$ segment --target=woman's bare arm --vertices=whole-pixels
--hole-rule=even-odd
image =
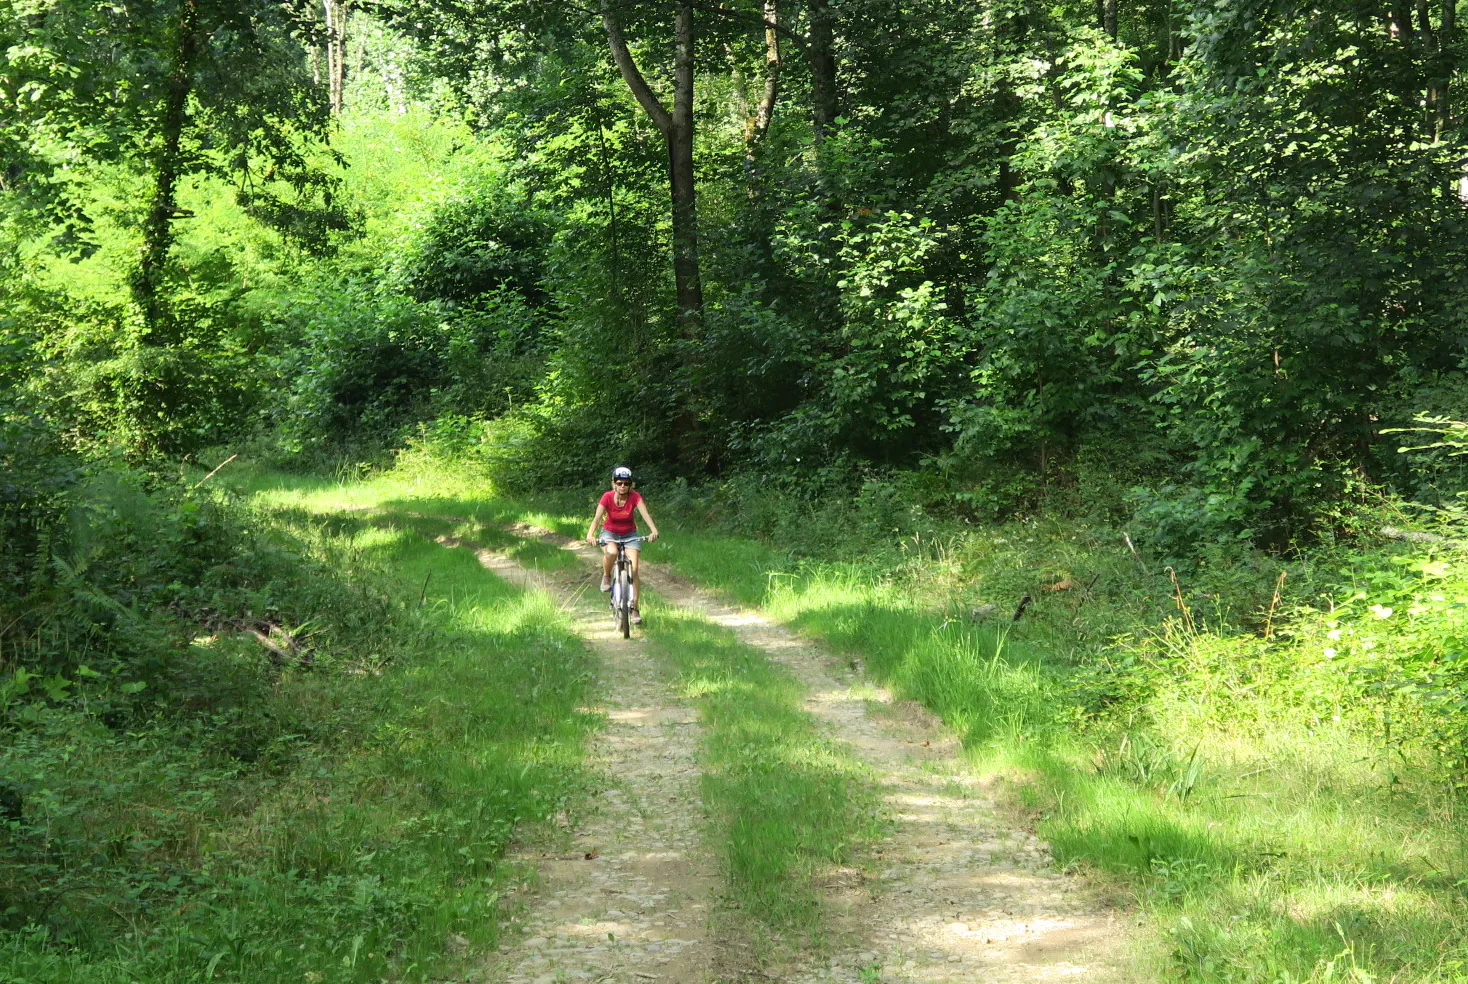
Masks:
[[[656,524],[651,516],[644,499],[638,502],[638,511],[640,515],[647,523],[651,531],[648,540],[651,541],[658,539],[660,535]]]
[[[587,542],[594,544],[596,540],[596,532],[605,514],[605,507],[599,502],[597,506],[586,536]]]

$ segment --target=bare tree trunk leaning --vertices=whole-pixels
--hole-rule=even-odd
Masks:
[[[673,108],[670,112],[648,85],[632,57],[609,0],[602,0],[601,15],[614,61],[629,89],[664,137],[668,151],[673,233],[673,262],[679,315],[685,337],[692,339],[698,337],[702,323],[703,308],[696,212],[696,189],[693,150],[694,126],[694,28],[693,3],[682,0],[677,4],[675,16],[675,60]]]
[[[188,122],[188,102],[193,86],[193,69],[198,51],[199,18],[197,0],[183,0],[180,11],[174,64],[165,95],[159,146],[154,165],[154,191],[143,225],[143,244],[140,264],[132,285],[134,298],[142,312],[145,326],[143,340],[150,344],[167,344],[175,341],[166,325],[167,320],[161,295],[161,279],[173,241],[173,223],[177,210],[177,185],[183,169],[182,138]]]

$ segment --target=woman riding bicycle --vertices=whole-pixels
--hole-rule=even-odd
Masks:
[[[611,577],[620,544],[629,557],[632,571],[631,622],[639,625],[642,620],[638,610],[640,545],[643,539],[638,533],[635,514],[640,514],[651,531],[645,539],[649,542],[659,539],[659,532],[642,496],[632,488],[632,474],[630,468],[619,466],[613,470],[613,488],[601,496],[586,537],[587,543],[603,547],[603,576],[600,587],[601,592],[611,591]],[[598,524],[602,530],[597,533]]]

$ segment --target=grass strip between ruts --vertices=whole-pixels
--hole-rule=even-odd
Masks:
[[[642,629],[659,658],[673,672],[679,693],[699,709],[703,732],[701,755],[703,796],[733,898],[745,912],[776,931],[819,940],[824,913],[816,880],[832,866],[848,863],[858,848],[883,832],[872,774],[843,744],[826,735],[820,723],[801,707],[806,691],[794,677],[759,650],[738,640],[732,631],[646,591],[641,605],[647,617]]]

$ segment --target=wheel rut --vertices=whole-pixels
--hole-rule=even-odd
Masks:
[[[713,930],[712,911],[720,882],[716,865],[702,843],[706,821],[700,805],[696,712],[677,699],[638,639],[624,640],[616,632],[598,593],[568,592],[549,578],[492,552],[448,536],[437,538],[443,546],[473,550],[483,567],[517,586],[550,592],[566,606],[576,632],[598,651],[602,667],[602,703],[591,711],[603,712],[607,722],[591,755],[606,784],[564,849],[552,852],[523,845],[511,850],[511,860],[537,869],[540,875],[526,900],[526,919],[485,968],[485,980],[515,984],[549,984],[566,981],[697,984],[714,981],[721,946]]]
[[[643,573],[659,596],[731,629],[743,643],[759,648],[794,674],[807,690],[806,709],[873,769],[892,825],[892,835],[874,846],[857,866],[828,871],[824,883],[835,954],[796,956],[758,976],[792,983],[889,981],[907,984],[952,984],[975,981],[1009,984],[1057,981],[1105,982],[1137,979],[1125,946],[1132,921],[1083,879],[1057,871],[1046,844],[1001,816],[992,789],[963,764],[958,743],[934,716],[913,702],[897,700],[827,651],[797,637],[757,612],[733,606],[646,560]],[[517,525],[511,531],[552,541],[595,562],[597,553],[582,543],[536,527]]]

